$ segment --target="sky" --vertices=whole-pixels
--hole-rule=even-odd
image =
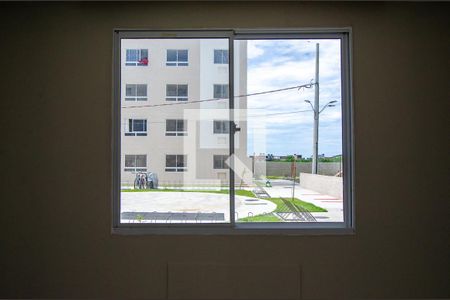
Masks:
[[[337,100],[338,104],[334,107],[328,107],[320,114],[319,131],[319,154],[323,153],[327,156],[337,155],[342,153],[341,105],[340,40],[320,40],[253,40],[247,41],[247,92],[251,93],[277,89],[305,84],[315,81],[315,68],[316,42],[320,45],[320,53],[319,58],[320,108],[330,101]],[[309,104],[303,101],[308,100],[314,101],[314,88],[284,91],[265,95],[247,97],[248,117],[248,154],[270,153],[276,155],[300,154],[304,157],[311,157],[312,151],[313,114]],[[309,110],[300,113],[273,115],[268,114],[290,112],[299,110]]]

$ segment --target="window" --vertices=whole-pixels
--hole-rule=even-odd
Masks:
[[[148,64],[148,49],[127,49],[126,52],[126,61],[125,65],[128,66],[147,66]]]
[[[167,50],[167,60],[166,65],[169,66],[188,66],[188,50]]]
[[[228,54],[229,56],[228,50],[222,49],[215,49],[214,52],[214,64],[228,64]]]
[[[166,136],[186,136],[187,134],[187,123],[185,120],[179,119],[170,119],[166,120]]]
[[[228,156],[226,155],[214,155],[213,158],[213,168],[216,169],[227,169],[228,167],[228,166],[225,162],[228,158]]]
[[[147,85],[145,84],[126,84],[126,95],[125,100],[128,101],[146,101],[147,99]]]
[[[213,123],[213,133],[216,134],[228,134],[229,132],[229,121],[221,120],[214,120]]]
[[[228,84],[214,84],[214,98],[220,99],[224,99],[228,98]]]
[[[166,101],[187,101],[188,99],[188,85],[186,84],[167,84],[166,87]]]
[[[124,171],[129,172],[146,172],[147,170],[147,155],[125,155],[125,166]]]
[[[183,172],[187,171],[187,155],[166,155],[166,166],[165,171],[168,172]]]
[[[128,132],[125,133],[125,136],[147,136],[147,120],[143,119],[129,119],[128,122]]]
[[[114,108],[113,155],[114,170],[113,231],[122,233],[183,234],[350,234],[354,229],[353,190],[354,174],[351,82],[350,29],[323,29],[257,30],[169,30],[165,31],[117,30],[114,46]],[[155,189],[133,194],[134,173],[144,171]],[[149,53],[160,53],[152,57],[152,63],[163,68],[130,68],[127,63],[136,64]],[[155,77],[161,84],[151,84],[152,103],[137,102],[149,97],[148,86]],[[155,134],[148,138],[137,138],[146,135],[150,123]],[[173,67],[190,64],[188,68],[176,71]],[[147,156],[152,158],[152,165],[147,167]],[[125,100],[136,102],[123,105]]]

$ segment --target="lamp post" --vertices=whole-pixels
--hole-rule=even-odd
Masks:
[[[318,130],[319,126],[319,115],[328,107],[334,107],[336,102],[338,102],[336,100],[330,101],[324,105],[320,110],[318,101],[315,101],[314,105],[312,104],[310,100],[303,100],[307,103],[309,103],[313,111],[314,115],[313,139],[313,145],[312,166],[312,174],[317,174],[318,170],[318,134],[319,134]]]

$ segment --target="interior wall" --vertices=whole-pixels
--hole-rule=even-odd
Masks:
[[[1,147],[0,271],[0,298],[102,297],[167,299],[167,264],[191,262],[230,264],[247,264],[302,265],[302,298],[450,297],[449,274],[449,220],[448,147],[443,142],[448,139],[450,24],[448,3],[399,3],[253,2],[149,3],[0,3]],[[340,236],[120,236],[111,234],[111,112],[113,28],[333,27],[351,26],[353,30],[353,84],[355,121],[356,235]]]

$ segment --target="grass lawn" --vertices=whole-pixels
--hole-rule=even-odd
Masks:
[[[268,198],[264,200],[270,201],[277,205],[276,210],[271,213],[249,217],[239,219],[239,222],[280,222],[281,220],[275,215],[272,213],[281,212],[286,212],[290,211],[281,199],[282,198]],[[288,201],[311,212],[327,212],[327,210],[323,208],[317,206],[311,203],[303,201],[297,198],[291,199],[293,198],[287,198]]]
[[[267,179],[283,179],[287,177],[284,176],[266,176]]]
[[[323,208],[317,206],[311,203],[303,201],[295,197],[293,201],[292,198],[285,198],[287,201],[292,203],[309,211],[310,212],[327,212],[327,210]],[[271,201],[277,205],[275,212],[284,212],[289,211],[289,210],[281,199],[282,198],[269,198],[265,200],[267,200]]]
[[[265,214],[249,217],[241,218],[237,221],[240,222],[280,222],[280,219],[276,216],[271,213],[267,213],[269,214]]]

